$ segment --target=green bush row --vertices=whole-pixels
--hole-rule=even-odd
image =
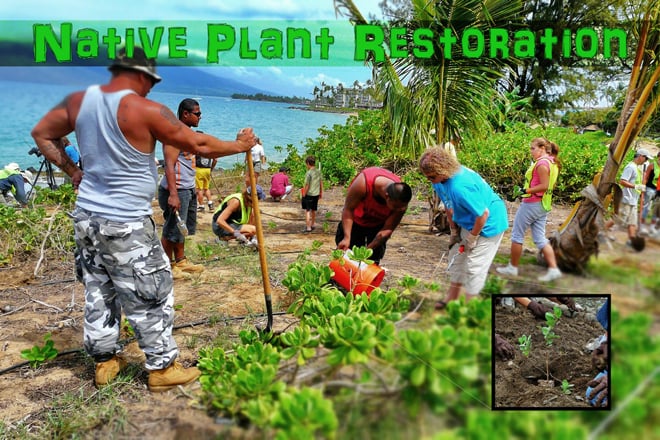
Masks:
[[[230,353],[216,347],[202,350],[199,363],[202,374],[203,401],[210,412],[227,416],[258,427],[270,438],[352,438],[369,431],[369,438],[497,439],[522,438],[583,438],[608,422],[600,438],[613,439],[651,438],[660,413],[660,376],[656,373],[660,360],[660,340],[650,334],[651,318],[641,313],[622,318],[614,311],[611,322],[615,331],[611,397],[614,408],[626,404],[615,419],[607,420],[609,412],[593,411],[494,412],[490,410],[491,388],[491,302],[489,298],[449,303],[445,313],[433,317],[431,322],[402,324],[402,315],[418,297],[415,289],[427,287],[407,276],[399,281],[400,290],[374,290],[369,297],[344,295],[328,283],[331,275],[329,266],[300,260],[290,266],[283,283],[295,299],[290,311],[300,319],[299,325],[278,336],[241,332],[241,340]]]
[[[557,144],[560,150],[558,157],[561,164],[561,168],[554,194],[554,201],[559,202],[572,202],[580,198],[580,192],[592,182],[594,176],[602,170],[608,155],[608,151],[604,137],[576,134],[568,129],[556,127],[544,127],[531,128],[521,124],[504,133],[495,133],[487,139],[467,139],[457,154],[462,164],[477,171],[496,191],[506,198],[511,198],[515,187],[523,185],[525,172],[531,163],[530,142],[537,137],[544,137]]]
[[[607,138],[604,133],[575,134],[572,129],[557,127],[532,127],[519,123],[511,126],[505,132],[493,133],[486,138],[466,137],[458,148],[458,157],[462,164],[477,171],[503,198],[512,199],[514,188],[524,183],[524,174],[531,162],[529,148],[531,140],[537,137],[545,137],[557,144],[560,149],[559,158],[562,166],[555,191],[554,200],[560,203],[572,202],[580,198],[580,192],[592,182],[593,178],[603,167],[607,158]],[[402,175],[406,181],[422,189],[429,187],[418,171],[417,164],[418,158],[407,157],[392,144],[388,129],[380,111],[363,111],[357,116],[350,116],[345,125],[336,125],[330,129],[324,127],[319,130],[319,137],[306,141],[304,153],[299,153],[291,144],[287,148],[288,155],[284,163],[290,169],[294,185],[301,186],[305,173],[304,158],[308,155],[314,155],[320,164],[326,185],[347,185],[360,169],[370,166],[384,166]]]

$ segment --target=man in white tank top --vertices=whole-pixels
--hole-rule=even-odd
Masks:
[[[75,210],[72,214],[80,273],[85,286],[84,348],[96,363],[95,380],[97,386],[103,386],[116,377],[126,363],[121,356],[119,342],[120,319],[123,312],[137,335],[139,344],[146,356],[145,366],[149,373],[148,386],[151,391],[160,392],[195,381],[200,375],[198,368],[184,368],[177,360],[178,348],[172,336],[173,313],[173,283],[170,263],[162,247],[151,216],[151,204],[156,188],[155,145],[157,140],[191,153],[214,158],[248,151],[256,142],[251,128],[241,129],[234,141],[223,141],[207,134],[195,132],[180,122],[166,106],[150,100],[145,97],[161,79],[156,72],[155,61],[147,57],[141,48],[135,47],[132,54],[121,48],[111,67],[112,77],[108,83],[70,94],[46,114],[32,130],[32,136],[43,155],[70,176],[74,187],[79,189]],[[66,153],[61,138],[75,130],[85,173],[73,163]]]

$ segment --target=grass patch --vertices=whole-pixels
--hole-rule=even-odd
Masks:
[[[27,426],[22,422],[17,426],[8,427],[0,421],[0,438],[7,439],[41,439],[45,438],[58,439],[83,437],[85,432],[95,431],[95,438],[109,438],[117,434],[125,434],[129,428],[128,419],[128,413],[123,403],[131,392],[133,376],[122,374],[109,385],[99,390],[93,390],[90,395],[89,389],[81,388],[75,391],[61,394],[53,399],[37,423],[32,418]]]
[[[615,283],[620,285],[638,287],[642,286],[646,288],[656,297],[660,296],[660,279],[657,274],[660,267],[656,264],[654,270],[650,271],[644,268],[635,262],[630,262],[630,264],[624,264],[620,261],[611,261],[591,259],[587,265],[586,272],[587,275],[601,280],[607,282]]]

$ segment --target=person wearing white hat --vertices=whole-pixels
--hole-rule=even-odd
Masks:
[[[33,173],[28,170],[21,170],[20,173],[22,175],[24,183],[24,190],[26,194],[26,199],[30,198],[32,194],[33,184]]]
[[[645,186],[642,182],[642,172],[639,167],[647,161],[651,156],[647,149],[640,148],[635,153],[632,161],[627,164],[623,171],[619,181],[622,191],[623,196],[619,213],[620,220],[627,228],[629,240],[626,244],[631,245],[632,241],[637,235],[638,213],[637,207],[640,193],[645,190]]]
[[[4,202],[7,195],[11,192],[11,194],[21,206],[25,206],[27,203],[24,181],[19,165],[16,163],[10,163],[0,170],[0,193],[2,193],[2,199],[0,202]]]

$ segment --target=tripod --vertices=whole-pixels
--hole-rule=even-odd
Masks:
[[[29,201],[41,173],[45,169],[48,187],[52,190],[54,190],[58,188],[53,172],[52,165],[46,158],[42,159],[40,167],[32,183],[32,187],[26,197]]]

